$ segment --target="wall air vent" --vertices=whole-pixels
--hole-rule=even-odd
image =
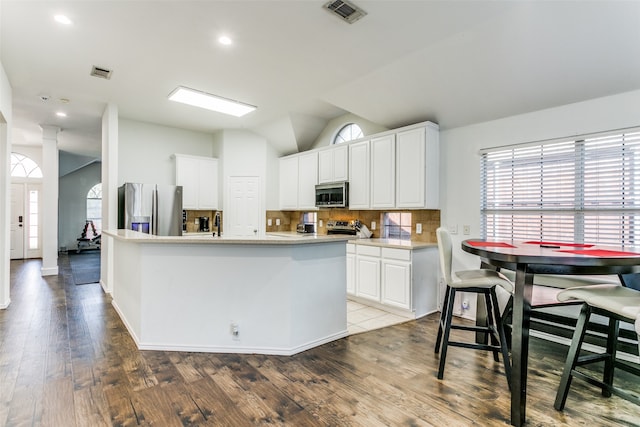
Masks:
[[[112,72],[113,71],[102,67],[93,66],[90,75],[96,77],[106,79],[110,79]]]
[[[335,1],[330,1],[323,6],[327,10],[331,13],[337,16],[341,19],[351,24],[355,22],[366,15],[367,13],[363,10],[357,6],[350,2],[343,0],[333,0]]]

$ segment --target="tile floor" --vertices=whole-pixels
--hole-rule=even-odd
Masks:
[[[396,324],[405,322],[411,320],[404,317],[400,316],[375,308],[353,301],[347,300],[347,315],[348,331],[350,335],[390,326]]]

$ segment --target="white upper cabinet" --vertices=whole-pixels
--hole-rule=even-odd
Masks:
[[[348,181],[348,145],[344,144],[345,145],[336,145],[324,150],[318,152],[318,184],[344,181]]]
[[[280,158],[279,162],[280,174],[280,192],[279,196],[280,200],[280,209],[297,209],[298,203],[298,157],[294,155]]]
[[[395,208],[396,174],[395,135],[391,134],[378,138],[371,139],[371,208]]]
[[[219,206],[218,197],[218,160],[214,158],[175,154],[176,166],[176,185],[183,186],[183,209],[202,210],[217,210]]]
[[[439,209],[439,133],[438,126],[431,124],[424,126],[396,133],[396,208],[416,208]]]
[[[315,209],[315,187],[318,177],[318,152],[308,152],[306,153],[293,155],[280,158],[280,209],[286,210],[307,209]]]
[[[299,159],[298,173],[299,171],[298,182],[298,209],[315,209],[315,185],[318,184],[318,152],[309,152],[300,155],[298,161]]]
[[[349,145],[349,209],[366,209],[370,207],[370,141],[357,142]]]

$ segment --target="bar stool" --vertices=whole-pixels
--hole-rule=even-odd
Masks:
[[[512,293],[513,285],[507,278],[500,273],[492,270],[482,269],[452,272],[452,246],[450,234],[446,229],[441,227],[436,230],[442,273],[447,285],[439,325],[435,349],[435,353],[441,352],[437,379],[443,379],[448,346],[452,346],[489,351],[493,352],[494,360],[499,362],[498,353],[502,353],[505,372],[509,386],[511,382],[511,368],[504,330],[496,293],[496,286],[502,287],[505,291]],[[487,326],[473,326],[452,324],[452,319],[456,290],[466,292],[484,294],[487,307]],[[492,344],[450,341],[450,329],[455,329],[476,332],[483,332],[489,334]]]
[[[640,291],[617,285],[604,284],[581,287],[569,288],[559,293],[557,297],[559,301],[578,300],[584,301],[578,319],[555,400],[554,407],[561,412],[564,408],[573,376],[577,377],[601,388],[603,396],[609,397],[613,394],[640,404],[640,398],[613,386],[614,368],[617,366],[640,376],[640,370],[615,359],[620,321],[632,323],[638,321],[640,314]],[[591,314],[598,314],[608,318],[607,339],[605,352],[580,356],[580,352],[585,336]],[[575,369],[579,366],[590,364],[596,362],[604,362],[604,372],[602,381]],[[640,324],[635,327],[640,330]]]

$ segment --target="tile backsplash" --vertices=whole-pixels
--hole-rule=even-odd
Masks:
[[[412,232],[411,239],[416,241],[434,243],[436,242],[436,236],[435,231],[440,225],[440,210],[399,210],[395,209],[385,210],[354,210],[333,208],[313,211],[317,213],[318,225],[322,222],[322,227],[318,226],[317,234],[327,234],[326,224],[328,220],[344,220],[348,221],[358,219],[373,232],[372,238],[380,238],[380,228],[382,221],[382,215],[386,212],[408,212],[412,214]],[[297,224],[301,222],[302,214],[307,211],[266,211],[266,232],[273,232],[296,231]],[[422,224],[422,233],[417,235],[416,231],[416,224]],[[376,230],[371,230],[371,222],[376,222]],[[268,219],[271,219],[272,226],[268,225]],[[281,225],[276,225],[278,218]]]

